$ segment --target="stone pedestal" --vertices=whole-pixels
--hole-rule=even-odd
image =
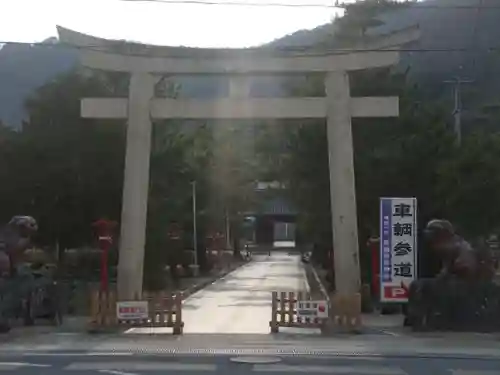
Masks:
[[[193,277],[198,277],[199,275],[199,265],[197,265],[191,264],[190,266],[189,264],[190,271],[191,269],[191,275],[192,273]]]
[[[421,279],[413,282],[410,287],[407,315],[407,323],[416,331],[459,331],[482,332],[500,332],[500,286],[488,281],[479,281],[475,282],[455,279],[444,280],[436,279]]]
[[[331,306],[330,317],[325,329],[325,333],[336,332],[347,332],[351,333],[360,331],[362,327],[361,312],[361,293],[347,294],[340,294],[336,293],[330,296]]]

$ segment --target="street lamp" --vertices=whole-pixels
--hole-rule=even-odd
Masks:
[[[196,181],[192,181],[191,183],[192,187],[192,206],[193,212],[192,210],[193,220],[193,238],[194,260],[194,265],[193,269],[195,276],[197,275],[198,271],[199,264],[198,263],[198,257],[197,234],[197,221],[196,194]]]

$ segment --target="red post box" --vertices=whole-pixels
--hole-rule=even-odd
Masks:
[[[99,247],[101,251],[100,268],[101,268],[100,281],[100,287],[101,291],[107,291],[108,287],[108,253],[113,241],[114,234],[114,230],[118,224],[114,221],[104,219],[100,219],[92,224],[97,236]]]
[[[380,239],[373,237],[368,240],[367,245],[370,251],[371,255],[371,288],[373,295],[379,298],[380,294],[380,248],[379,250]]]

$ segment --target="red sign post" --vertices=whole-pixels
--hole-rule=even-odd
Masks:
[[[378,299],[381,293],[380,288],[380,251],[379,249],[380,239],[378,238],[371,237],[368,241],[367,245],[369,249],[371,257],[371,291]]]
[[[183,234],[183,230],[182,229],[178,223],[170,223],[170,224],[167,229],[167,233],[168,239],[173,240],[179,240],[181,239]]]
[[[101,262],[100,266],[101,270],[100,281],[100,287],[101,291],[107,291],[108,287],[108,254],[110,249],[113,242],[113,232],[117,225],[116,221],[112,221],[105,219],[100,219],[95,222],[92,225],[96,232],[98,240],[99,247],[101,251]]]

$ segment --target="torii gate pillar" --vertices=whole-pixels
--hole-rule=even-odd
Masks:
[[[353,151],[353,143],[351,123],[351,99],[348,73],[344,71],[328,72],[325,81],[325,88],[327,100],[327,132],[330,184],[330,195],[332,215],[333,239],[335,274],[335,279],[338,291],[346,295],[357,294],[360,290],[360,275],[358,234],[354,168]]]
[[[159,78],[147,73],[132,73],[130,78],[128,106],[128,116],[122,207],[120,241],[117,282],[118,294],[122,299],[131,299],[141,295],[142,290],[146,235],[147,209],[148,201],[150,159],[152,130],[152,124],[150,116],[150,103],[154,95],[154,87]]]

